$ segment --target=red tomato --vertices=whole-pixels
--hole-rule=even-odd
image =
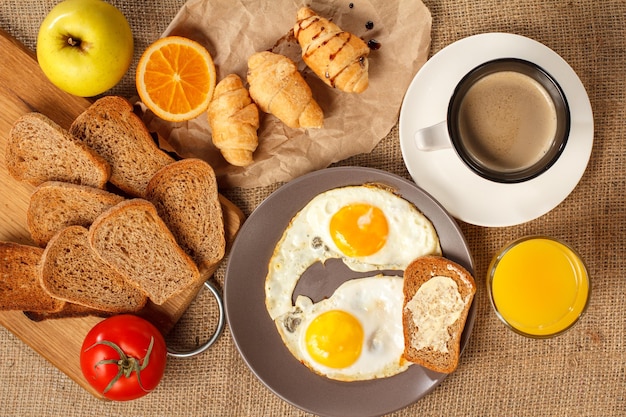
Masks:
[[[156,327],[146,320],[134,315],[125,314],[110,317],[95,325],[88,333],[81,348],[80,361],[83,374],[90,384],[107,398],[118,401],[132,400],[143,396],[155,389],[163,376],[166,364],[167,348],[163,337]]]

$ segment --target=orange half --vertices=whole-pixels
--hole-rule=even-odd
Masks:
[[[210,53],[199,43],[190,39],[178,36],[169,36],[157,40],[146,49],[139,60],[136,75],[136,85],[138,93],[142,101],[155,115],[164,120],[174,122],[190,120],[206,111],[211,100],[216,83],[216,76],[215,67]]]

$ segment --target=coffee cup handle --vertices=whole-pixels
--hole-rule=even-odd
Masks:
[[[452,145],[447,126],[447,121],[443,121],[438,123],[421,129],[414,133],[414,137],[417,148],[421,151],[433,151],[452,148]]]

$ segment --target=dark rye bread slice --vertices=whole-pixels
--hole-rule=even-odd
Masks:
[[[74,120],[68,131],[107,160],[112,169],[110,182],[126,193],[136,197],[144,197],[147,184],[154,174],[164,166],[175,160],[158,148],[143,122],[133,111],[133,107],[126,99],[116,96],[106,96],[97,100]]]
[[[192,286],[197,286],[202,283],[199,271],[192,259],[182,250],[152,204],[144,199],[130,199],[122,202],[103,213],[94,221],[89,230],[89,243],[104,260],[146,293],[153,302],[160,305],[173,296]]]
[[[102,260],[90,246],[88,240],[88,230],[81,226],[70,226],[58,232],[49,242],[43,254],[40,269],[40,276],[41,284],[46,291],[55,298],[94,309],[115,313],[136,312],[144,306],[147,300],[146,294],[132,284],[121,274]]]
[[[0,310],[28,310],[40,312],[55,312],[61,310],[64,305],[64,301],[52,297],[40,286],[38,269],[43,253],[43,249],[33,246],[19,244],[11,242],[0,242]]]
[[[74,137],[66,130],[43,114],[32,112],[20,117],[14,124],[10,132],[6,150],[5,160],[7,169],[10,175],[17,180],[27,182],[35,186],[50,180],[55,180],[92,186],[98,188],[103,188],[107,182],[111,173],[111,168],[107,161],[86,145]]]
[[[55,181],[42,183],[31,195],[27,212],[27,224],[32,238],[38,246],[45,247],[49,240],[59,231],[68,226],[77,225],[88,228],[95,219],[106,210],[124,200],[121,196],[96,188]]]
[[[404,357],[409,361],[423,366],[436,372],[449,373],[455,370],[458,365],[461,337],[476,288],[474,279],[470,273],[460,265],[443,257],[437,256],[424,256],[414,260],[404,271],[404,285],[403,324],[405,343]],[[435,329],[440,331],[439,335],[444,337],[439,341],[446,347],[442,350],[426,342],[428,333],[432,334],[433,327],[421,329],[416,325],[414,318],[421,315],[409,304],[420,288],[434,277],[450,277],[459,289],[452,292],[459,295],[458,301],[461,309],[458,319],[443,328]],[[420,295],[416,299],[419,310],[427,311],[429,316],[442,317],[448,315],[450,303],[442,301],[448,299],[440,293],[436,293],[434,299],[429,299]],[[417,345],[422,342],[425,346]]]
[[[195,261],[204,277],[204,271],[211,271],[224,256],[226,244],[225,240],[223,215],[218,193],[218,187],[215,174],[211,166],[207,163],[198,159],[185,159],[166,166],[156,173],[149,183],[147,189],[147,199],[153,203],[159,214],[175,237],[182,248]]]

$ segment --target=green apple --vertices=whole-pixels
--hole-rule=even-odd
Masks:
[[[45,18],[39,30],[37,42],[37,57],[40,67],[53,84],[71,94],[84,97],[91,97],[102,93],[116,85],[126,73],[132,61],[134,48],[132,32],[124,15],[114,6],[101,0],[65,0],[55,6]]]

